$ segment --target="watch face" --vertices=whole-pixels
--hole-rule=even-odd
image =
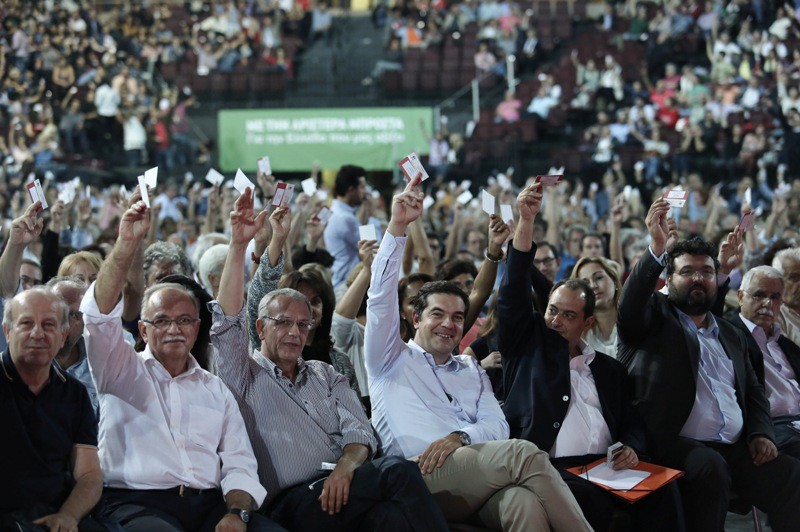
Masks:
[[[241,518],[244,523],[248,523],[249,521],[249,512],[248,512],[245,510],[241,510],[240,516]]]

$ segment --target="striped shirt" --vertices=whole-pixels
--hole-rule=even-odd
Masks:
[[[322,462],[336,463],[342,455],[345,446],[352,443],[363,444],[374,453],[378,444],[356,393],[350,388],[347,380],[330,365],[320,361],[298,361],[299,369],[295,382],[284,376],[279,368],[256,349],[250,357],[244,309],[235,317],[225,315],[217,302],[209,304],[212,314],[211,342],[218,349],[217,366],[218,375],[232,391],[241,409],[256,456],[260,481],[268,489],[267,503],[285,488],[319,477]]]

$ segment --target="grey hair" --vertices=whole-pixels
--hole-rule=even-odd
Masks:
[[[3,314],[3,324],[10,327],[14,322],[13,310],[22,298],[26,297],[30,294],[39,293],[52,299],[57,308],[57,311],[61,319],[61,331],[69,329],[69,308],[65,301],[54,291],[52,287],[43,285],[38,285],[29,289],[14,296],[15,297],[6,303]]]
[[[784,269],[784,260],[789,259],[800,263],[800,248],[794,247],[795,248],[790,248],[779,251],[775,256],[771,265],[776,269],[782,274],[787,273]]]
[[[229,244],[216,244],[207,249],[200,259],[198,267],[198,271],[200,279],[205,288],[210,292],[212,288],[209,278],[210,275],[220,276],[225,264],[229,248]]]
[[[760,274],[766,278],[779,279],[783,287],[784,281],[782,273],[777,269],[773,267],[764,265],[760,265],[749,270],[745,273],[741,282],[740,290],[745,291],[749,289],[755,275]]]
[[[284,297],[305,303],[307,307],[309,314],[313,316],[311,305],[307,297],[297,290],[290,288],[281,288],[268,293],[260,300],[258,308],[258,319],[263,319],[267,314],[266,310],[273,301],[280,297]]]
[[[177,264],[183,271],[177,272],[187,276],[191,276],[192,270],[191,265],[184,251],[176,245],[169,242],[160,241],[152,243],[145,251],[143,266],[145,280],[149,275],[150,269],[156,264],[162,263]]]
[[[141,314],[142,319],[148,319],[150,316],[150,301],[157,292],[168,289],[172,289],[180,292],[189,298],[193,303],[199,315],[200,308],[200,302],[193,292],[181,284],[175,283],[156,283],[146,289],[143,296]]]
[[[203,255],[208,249],[216,244],[221,244],[228,243],[229,239],[224,234],[215,232],[201,235],[196,240],[190,259],[191,265],[195,271],[200,271],[200,261]]]

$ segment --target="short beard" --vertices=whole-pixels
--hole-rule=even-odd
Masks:
[[[693,296],[691,292],[695,285],[690,286],[685,293],[680,293],[671,282],[668,286],[669,291],[668,299],[673,305],[684,313],[690,316],[702,316],[708,313],[713,306],[717,293],[711,294],[706,290],[705,294],[699,297]]]

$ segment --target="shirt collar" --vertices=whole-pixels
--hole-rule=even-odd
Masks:
[[[707,337],[708,336],[718,337],[719,329],[717,322],[711,312],[707,312],[707,326],[703,328],[698,328],[690,316],[673,305],[681,320],[684,324],[693,328],[698,331],[702,329]]]
[[[2,355],[2,373],[0,377],[6,379],[11,382],[18,382],[26,387],[19,376],[10,354],[10,350],[6,349]],[[47,385],[54,382],[66,382],[66,378],[61,370],[56,366],[51,364],[50,375]]]
[[[582,340],[580,341],[582,352],[581,354],[570,358],[569,366],[571,370],[585,371],[589,369],[589,365],[592,363],[596,356],[596,351],[590,346]]]
[[[745,318],[740,312],[739,316],[750,332],[755,336],[756,333],[755,330],[757,328],[761,331],[768,342],[772,341],[776,341],[780,336],[782,332],[778,323],[776,321],[773,325],[773,329],[772,334],[768,338],[765,330],[753,322]]]
[[[412,351],[423,356],[426,360],[434,369],[437,365],[433,356],[420,346],[412,339],[408,343],[409,347],[411,347]],[[451,371],[455,371],[459,366],[458,361],[450,354],[444,364],[439,365],[439,366]]]
[[[332,208],[338,210],[340,209],[351,214],[355,215],[357,211],[357,207],[350,205],[338,199],[334,199],[332,202]]]
[[[146,364],[157,365],[171,378],[177,378],[191,375],[200,372],[202,369],[194,357],[190,353],[187,363],[187,369],[176,377],[172,377],[160,361],[158,361],[150,350],[149,345],[146,344],[144,350],[141,355]]]
[[[253,357],[259,365],[266,369],[269,373],[277,378],[283,377],[283,372],[274,362],[264,355],[257,348],[253,352]],[[298,377],[304,375],[308,367],[303,358],[299,357],[297,362],[298,368]]]

